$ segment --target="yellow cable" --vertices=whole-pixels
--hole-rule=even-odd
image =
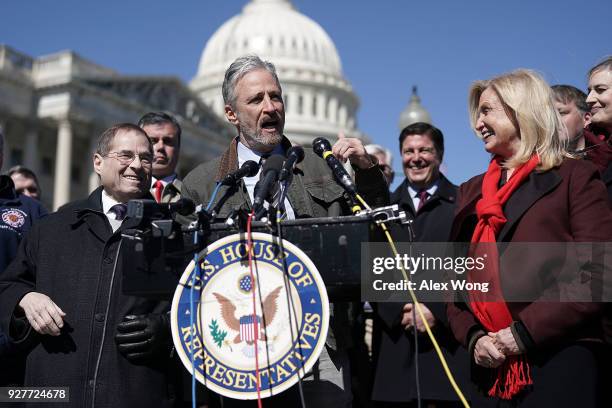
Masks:
[[[465,397],[456,382],[453,375],[450,370],[447,363],[426,319],[414,292],[409,284],[408,288],[409,294],[418,313],[425,326],[428,335],[432,343],[451,385],[464,406],[464,407],[469,408],[469,405]],[[384,232],[392,250],[394,256],[398,257],[399,255],[388,229],[384,222],[380,224],[380,225]],[[370,208],[362,197],[358,193],[356,196],[362,205],[368,209]],[[401,263],[399,263],[404,280],[410,281],[406,272]]]

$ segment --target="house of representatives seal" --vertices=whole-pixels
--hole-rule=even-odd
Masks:
[[[278,238],[262,233],[253,233],[253,261],[251,274],[246,234],[237,234],[225,237],[209,245],[198,256],[198,269],[194,260],[189,264],[179,282],[172,302],[172,335],[177,352],[188,371],[195,372],[196,379],[213,391],[225,396],[238,399],[256,399],[258,385],[262,398],[275,395],[291,387],[313,366],[324,346],[329,322],[329,304],[324,284],[313,262],[296,246],[286,241],[282,243],[283,255]]]

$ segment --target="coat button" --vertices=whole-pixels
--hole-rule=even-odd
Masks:
[[[110,257],[105,257],[103,260],[103,262],[107,264],[111,264],[113,261],[114,260]]]
[[[105,317],[105,315],[101,313],[96,313],[94,317],[96,321],[100,322],[104,321]]]
[[[88,382],[88,386],[91,388],[95,387],[94,386],[94,380],[92,379],[91,378]]]

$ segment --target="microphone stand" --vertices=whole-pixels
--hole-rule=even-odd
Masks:
[[[212,212],[210,214],[211,219],[214,219],[218,214],[221,208],[230,196],[235,193],[238,187],[238,184],[233,184],[226,189],[221,197],[217,203],[213,208]]]

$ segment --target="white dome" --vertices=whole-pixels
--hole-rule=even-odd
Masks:
[[[252,0],[243,8],[242,13],[233,17],[222,25],[207,42],[201,57],[197,75],[192,81],[190,86],[217,114],[224,115],[224,107],[221,94],[221,87],[225,71],[236,58],[249,54],[255,54],[275,65],[283,89],[287,116],[285,133],[297,142],[306,144],[316,136],[335,137],[339,131],[344,131],[347,135],[361,137],[361,133],[357,130],[355,117],[358,106],[358,100],[347,80],[343,77],[340,59],[334,44],[321,26],[296,10],[289,0]]]
[[[415,85],[412,90],[412,94],[411,99],[408,105],[402,112],[400,115],[399,126],[400,131],[409,125],[414,124],[412,123],[422,122],[430,124],[432,123],[431,117],[428,111],[421,105],[420,100],[417,94],[417,89]]]
[[[238,57],[248,54],[254,54],[287,68],[313,69],[341,77],[341,66],[339,57],[334,44],[320,25],[297,11],[288,0],[253,0],[244,7],[242,13],[230,19],[219,28],[208,41],[202,55],[199,66],[198,76],[210,74],[218,70],[225,71],[230,63]]]

